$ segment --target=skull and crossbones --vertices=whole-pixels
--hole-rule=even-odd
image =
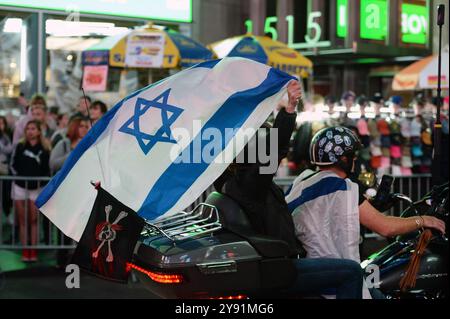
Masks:
[[[112,206],[110,205],[105,206],[106,221],[101,223],[97,225],[96,230],[96,239],[101,242],[96,251],[92,253],[92,258],[98,258],[99,252],[106,242],[108,245],[108,255],[105,262],[113,262],[114,258],[111,248],[111,244],[116,238],[117,232],[123,228],[118,224],[123,218],[127,217],[128,213],[123,211],[119,214],[113,223],[109,223],[109,215],[112,210]]]

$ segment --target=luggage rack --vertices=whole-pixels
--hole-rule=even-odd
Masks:
[[[220,223],[218,211],[215,206],[204,203],[200,203],[191,212],[181,212],[171,216],[152,222],[146,221],[144,228],[143,235],[152,236],[162,235],[172,241],[173,243],[202,235],[209,234],[222,229],[222,224]]]

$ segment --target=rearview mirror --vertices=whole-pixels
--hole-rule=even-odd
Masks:
[[[374,187],[376,183],[376,175],[370,172],[366,172],[359,174],[358,179],[362,184],[363,185],[368,188]]]

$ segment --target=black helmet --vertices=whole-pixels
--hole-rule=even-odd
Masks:
[[[310,149],[310,157],[312,164],[320,166],[339,165],[348,175],[351,171],[353,166],[353,158],[355,157],[355,153],[361,148],[361,142],[355,133],[350,129],[343,127],[329,127],[321,130],[315,134],[311,142]],[[349,160],[347,162],[341,161],[344,156]]]

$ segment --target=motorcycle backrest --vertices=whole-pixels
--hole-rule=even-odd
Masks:
[[[264,235],[256,233],[251,225],[247,215],[235,201],[226,195],[217,192],[213,192],[208,197],[204,203],[215,206],[218,209],[220,221],[223,227],[239,235],[247,240],[262,256],[271,258],[276,257],[286,257],[290,255],[289,245],[284,241]]]
[[[242,229],[251,229],[251,225],[245,213],[235,201],[226,195],[216,192],[212,192],[208,197],[205,202],[206,203],[214,206],[218,209],[221,223],[226,228],[233,229],[237,228]]]

